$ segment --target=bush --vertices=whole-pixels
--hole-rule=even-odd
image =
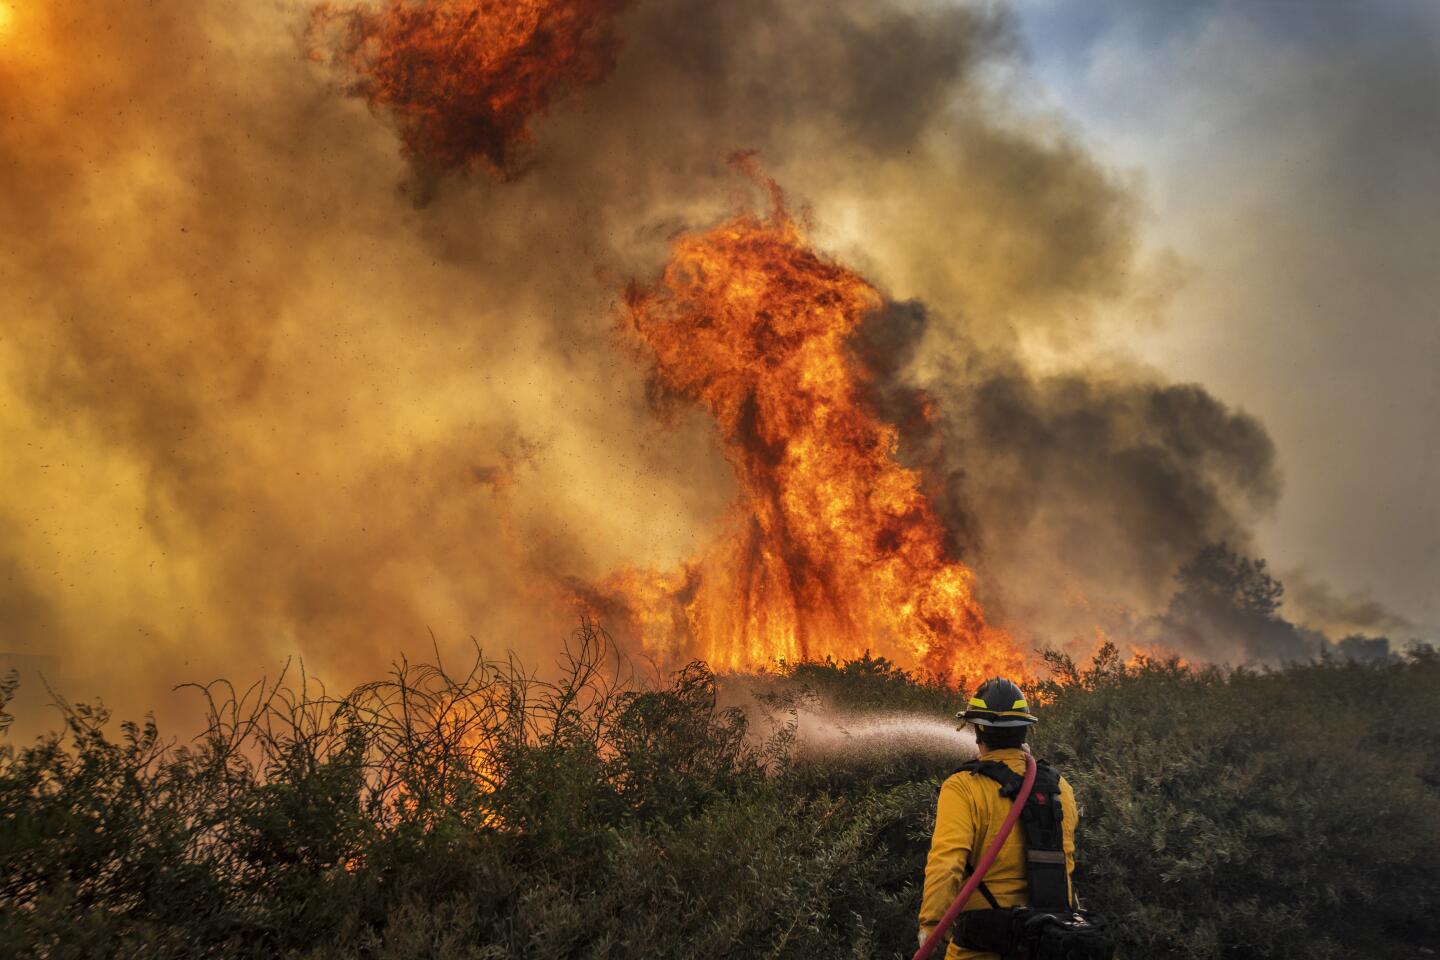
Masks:
[[[1269,672],[1188,669],[1176,661],[1121,664],[1110,647],[1083,673],[1061,657],[1051,657],[1064,683],[1051,683],[1037,748],[1064,766],[1082,803],[1083,870],[1076,883],[1092,905],[1122,922],[1133,955],[1193,958],[1403,956],[1440,941],[1440,801],[1435,774],[1440,757],[1440,660],[1424,650],[1403,664],[1376,666],[1330,661]]]
[[[67,707],[65,733],[0,753],[0,943],[19,956],[383,958],[655,957],[898,957],[912,952],[920,886],[938,786],[956,757],[793,758],[787,711],[817,697],[850,713],[913,711],[947,719],[958,705],[956,693],[878,660],[794,665],[763,686],[774,723],[722,705],[716,677],[695,663],[655,690],[629,686],[602,632],[586,626],[555,683],[540,683],[513,663],[477,659],[462,673],[401,663],[390,678],[333,699],[308,684],[205,689],[210,731],[190,746],[165,744],[151,723],[111,725],[103,709]],[[1108,649],[1083,669],[1054,655],[1055,680],[1041,685],[1036,750],[1062,764],[1084,807],[1077,887],[1089,905],[1116,920],[1129,956],[1189,958],[1405,956],[1440,940],[1431,905],[1440,901],[1440,658],[1424,650],[1401,663],[1365,666],[1329,661],[1267,673],[1188,669],[1175,662],[1122,662]]]

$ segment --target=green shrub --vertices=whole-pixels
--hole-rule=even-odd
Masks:
[[[911,712],[948,720],[958,696],[880,660],[794,665],[759,685],[768,714],[723,707],[719,681],[697,663],[656,689],[628,688],[601,631],[585,628],[558,682],[540,683],[513,664],[478,660],[464,673],[402,663],[391,677],[334,699],[308,685],[205,688],[211,729],[191,746],[165,744],[152,724],[111,726],[99,708],[68,707],[66,733],[0,752],[0,946],[18,956],[383,958],[902,957],[913,951],[919,888],[939,784],[958,758],[907,754],[796,758],[789,712],[817,700],[850,714]],[[1124,664],[1106,650],[1084,669],[1052,656],[1057,680],[1040,685],[1036,751],[1062,764],[1084,807],[1077,888],[1088,904],[1115,920],[1128,957],[1187,958],[1406,956],[1440,941],[1433,904],[1440,900],[1440,658],[1424,650],[1399,663],[1369,666],[1329,661],[1271,672],[1191,670],[1171,661]]]
[[[1056,657],[1063,684],[1050,684],[1037,749],[1063,765],[1081,800],[1083,869],[1076,883],[1091,905],[1119,920],[1135,955],[1196,958],[1400,956],[1440,940],[1440,799],[1433,774],[1440,749],[1440,663],[1425,651],[1403,664],[1376,667],[1330,661],[1271,672],[1190,670],[1175,662],[1141,662],[1126,669],[1108,648],[1084,673]]]

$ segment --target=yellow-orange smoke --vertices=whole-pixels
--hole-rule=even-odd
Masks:
[[[863,373],[847,351],[847,340],[864,317],[882,303],[876,291],[859,275],[814,253],[777,192],[770,219],[743,214],[708,232],[682,236],[659,282],[628,291],[627,322],[654,354],[654,377],[664,388],[702,405],[715,417],[741,490],[728,535],[680,573],[623,572],[602,585],[601,595],[617,603],[650,651],[663,658],[696,654],[718,668],[744,668],[784,659],[859,656],[867,650],[946,677],[1022,671],[1021,655],[1005,633],[988,625],[973,595],[971,571],[947,553],[945,530],[920,487],[920,476],[896,463],[897,430],[874,415],[862,399]]]
[[[354,92],[395,115],[406,150],[413,157],[440,170],[469,167],[477,162],[503,174],[517,147],[529,141],[528,119],[544,111],[568,87],[598,83],[612,70],[616,44],[609,23],[621,0],[392,0],[381,11],[318,6],[312,18],[312,39],[319,45],[312,55],[322,57],[324,47],[354,76]]]

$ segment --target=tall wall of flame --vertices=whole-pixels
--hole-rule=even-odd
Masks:
[[[972,572],[949,555],[946,534],[914,471],[896,464],[898,429],[878,418],[863,396],[864,370],[847,348],[856,328],[881,306],[877,292],[854,272],[815,255],[774,186],[775,208],[767,221],[745,214],[702,234],[681,237],[660,281],[646,288],[632,288],[627,298],[628,323],[652,352],[657,384],[703,406],[715,419],[740,490],[728,532],[667,591],[661,574],[618,573],[607,580],[614,612],[628,614],[649,654],[665,661],[698,655],[719,668],[744,669],[773,662],[879,654],[901,665],[952,678],[1021,670],[1022,657],[1008,636],[988,625],[975,598]]]

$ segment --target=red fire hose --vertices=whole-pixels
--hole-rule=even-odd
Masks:
[[[943,939],[989,870],[1016,823],[1032,790],[1036,776],[1036,762],[1027,751],[1025,755],[1026,770],[1022,785],[994,840],[981,857],[973,871],[942,918],[916,952],[911,960],[925,960]]]

